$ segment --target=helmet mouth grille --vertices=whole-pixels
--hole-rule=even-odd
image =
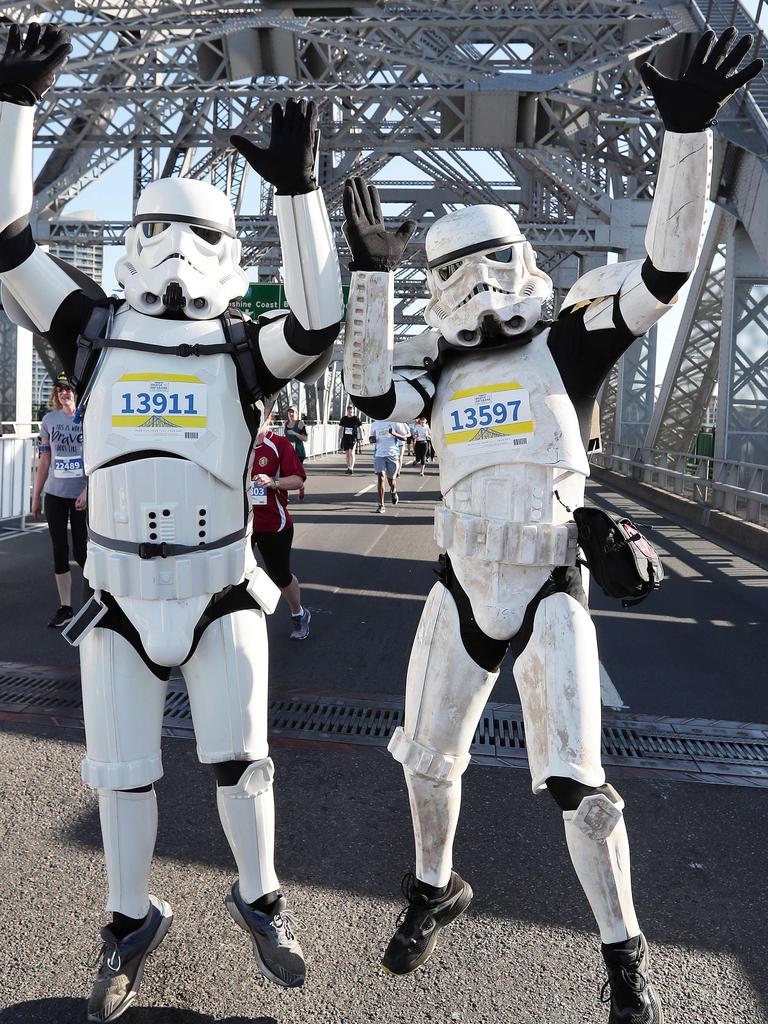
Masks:
[[[457,304],[453,309],[459,309],[477,295],[487,292],[492,292],[501,294],[507,296],[515,296],[515,293],[491,285],[484,282],[475,285],[468,295]]]

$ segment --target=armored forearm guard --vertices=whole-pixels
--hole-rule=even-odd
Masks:
[[[691,273],[695,266],[704,223],[705,208],[709,195],[712,160],[712,132],[706,131],[682,134],[667,131],[664,138],[658,179],[645,239],[646,250],[654,267],[661,272]]]
[[[347,310],[344,343],[344,378],[346,390],[353,395],[363,397],[376,397],[387,393],[392,382],[394,341],[393,324],[393,274],[385,272],[358,272],[353,273]]]
[[[282,249],[284,285],[288,307],[305,330],[310,331],[320,330],[340,321],[343,315],[343,306],[338,258],[331,228],[321,190],[317,189],[309,193],[292,196],[275,195],[274,200]]]

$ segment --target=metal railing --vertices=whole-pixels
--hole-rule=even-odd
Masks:
[[[32,487],[35,468],[35,438],[28,436],[0,435],[0,521],[10,519],[20,519],[22,530],[26,525],[25,517],[30,513]]]
[[[602,451],[591,456],[591,462],[595,465],[635,480],[694,501],[699,504],[728,513],[751,523],[768,525],[768,466],[718,459],[691,453],[675,453],[616,443],[606,443]]]

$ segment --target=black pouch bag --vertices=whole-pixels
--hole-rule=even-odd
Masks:
[[[654,590],[658,589],[664,577],[663,567],[656,551],[628,517],[614,515],[594,507],[581,507],[572,511],[578,530],[578,542],[584,556],[583,562],[607,596],[622,599],[622,607],[631,607],[641,602]]]

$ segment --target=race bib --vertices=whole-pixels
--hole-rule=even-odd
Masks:
[[[249,489],[249,497],[251,505],[258,506],[267,504],[268,498],[267,494],[268,488],[264,485],[257,484],[256,482],[252,482]]]
[[[471,446],[486,450],[490,447],[526,446],[533,437],[535,426],[531,416],[529,391],[515,381],[506,383],[462,390],[454,393],[443,409],[443,427],[446,443],[450,445]]]
[[[111,420],[113,429],[124,435],[135,436],[137,432],[150,437],[172,436],[179,441],[197,441],[207,428],[207,385],[196,376],[179,374],[129,374],[122,375],[112,388]]]
[[[353,428],[349,427],[345,427],[344,430],[344,434],[347,435],[352,435],[353,432]]]
[[[75,455],[71,456],[56,456],[53,461],[53,474],[55,478],[62,479],[78,478],[84,476],[84,464],[82,455]]]

